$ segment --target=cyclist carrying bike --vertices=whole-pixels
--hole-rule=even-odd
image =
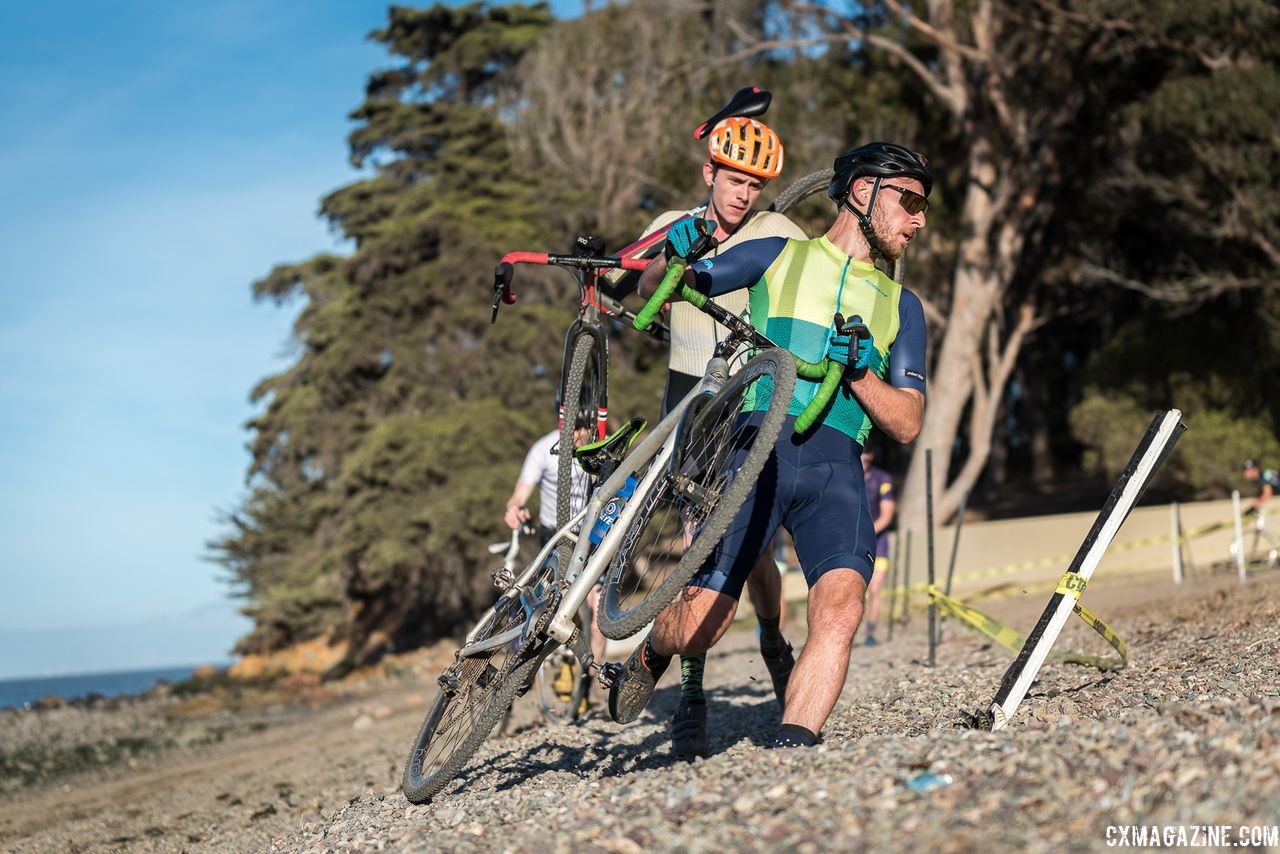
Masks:
[[[748,288],[752,323],[768,337],[809,362],[827,357],[848,366],[843,387],[817,425],[800,436],[790,426],[816,392],[817,382],[797,379],[785,425],[762,472],[723,538],[682,595],[659,615],[652,632],[627,662],[610,692],[610,713],[619,723],[634,720],[647,704],[672,655],[704,652],[722,636],[732,619],[747,576],[781,524],[791,532],[809,588],[809,636],[791,677],[775,747],[814,745],[844,685],[852,641],[862,615],[863,599],[874,570],[875,534],[866,499],[860,452],[872,423],[898,442],[910,442],[919,434],[924,409],[926,332],[920,299],[874,267],[874,255],[896,260],[925,221],[932,176],[923,157],[902,146],[877,141],[836,157],[828,195],[837,205],[837,218],[826,234],[813,240],[770,238],[746,242],[713,258],[698,258],[709,223],[677,223],[668,233],[664,255],[692,261],[685,280],[711,297]],[[656,259],[641,279],[641,294],[649,295],[665,271],[665,258]],[[854,336],[854,323],[864,323],[872,337]]]
[[[742,242],[766,237],[805,240],[806,234],[784,214],[754,209],[759,196],[770,180],[781,175],[785,152],[777,133],[756,118],[728,117],[714,125],[708,137],[708,160],[702,165],[702,177],[710,192],[705,216],[717,224],[714,233],[719,245],[706,256],[712,259]],[[710,317],[686,303],[671,304],[669,365],[662,409],[663,416],[695,388],[725,331]],[[780,705],[784,703],[788,679],[795,663],[792,649],[781,632],[781,580],[774,562],[766,554],[754,565],[746,584],[760,627],[760,650]],[[703,676],[706,652],[681,657],[681,700],[672,721],[673,752],[678,758],[689,759],[708,755],[709,747]],[[749,308],[746,290],[720,295],[713,300],[736,315],[745,315]],[[670,210],[658,216],[645,230],[643,237],[680,221],[692,221],[687,212]]]

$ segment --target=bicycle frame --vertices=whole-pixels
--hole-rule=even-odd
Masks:
[[[556,582],[569,584],[545,630],[547,637],[561,644],[569,644],[578,628],[575,616],[599,578],[617,553],[631,521],[642,505],[637,501],[628,502],[600,544],[592,548],[589,538],[573,532],[575,528],[599,517],[605,505],[624,485],[628,477],[641,467],[651,463],[635,490],[636,495],[645,494],[655,481],[666,473],[677,438],[677,427],[686,409],[699,394],[714,394],[728,381],[727,361],[718,355],[710,362],[701,384],[670,411],[632,451],[614,473],[595,489],[592,500],[548,541],[494,607],[498,610],[519,601],[529,618],[546,600],[528,587],[562,541],[567,538],[576,544],[568,566],[557,568]],[[479,625],[468,634],[459,655],[463,657],[475,656],[509,643],[523,636],[534,622],[527,619],[519,626],[478,643],[473,641]]]
[[[501,303],[512,304],[519,299],[510,288],[515,264],[533,264],[576,269],[580,292],[578,316],[566,332],[562,365],[560,396],[562,401],[566,398],[563,385],[575,342],[580,334],[589,334],[596,340],[601,358],[599,363],[601,392],[596,419],[596,438],[601,439],[607,435],[607,391],[608,341],[601,319],[603,315],[625,319],[634,318],[634,313],[615,303],[602,301],[599,286],[601,271],[609,269],[643,270],[648,261],[625,257],[589,255],[564,255],[552,253],[512,252],[504,256],[496,268],[491,322],[495,322]],[[559,426],[563,428],[564,410],[562,402],[559,413]]]

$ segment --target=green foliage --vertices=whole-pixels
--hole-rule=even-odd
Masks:
[[[326,255],[275,269],[253,287],[258,298],[301,302],[294,333],[301,353],[290,369],[261,381],[252,396],[265,407],[252,422],[251,496],[228,519],[231,531],[212,547],[245,598],[256,627],[240,650],[265,651],[327,633],[351,641],[356,659],[378,653],[382,646],[442,635],[459,627],[487,598],[484,544],[500,535],[500,510],[528,443],[553,424],[551,404],[567,312],[532,311],[502,327],[488,328],[486,273],[503,251],[546,243],[546,210],[533,183],[522,180],[492,101],[498,84],[551,21],[545,5],[497,7],[474,5],[416,10],[393,7],[387,27],[374,33],[402,63],[372,76],[350,140],[353,163],[376,166],[374,175],[329,194],[321,210],[358,248],[349,259]]]
[[[1026,300],[1048,322],[1030,343],[1051,387],[1076,382],[1069,431],[1087,447],[1086,463],[1114,473],[1157,407],[1177,406],[1191,428],[1167,469],[1171,485],[1188,495],[1217,495],[1235,483],[1242,455],[1278,460],[1280,301],[1275,292],[1280,224],[1275,116],[1280,113],[1280,15],[1265,1],[1085,0],[1069,10],[997,2],[994,14],[1019,23],[997,47],[1000,67],[987,66],[1013,114],[1029,117],[1030,142],[1001,136],[980,80],[966,82],[972,108],[956,122],[898,53],[839,38],[842,23],[830,9],[747,0],[719,0],[698,9],[668,0],[633,0],[553,23],[547,5],[391,7],[386,26],[370,35],[391,54],[391,66],[371,74],[349,138],[351,160],[367,176],[323,197],[321,214],[356,247],[349,258],[328,254],[276,267],[253,286],[254,296],[296,309],[296,361],[252,390],[250,495],[227,516],[227,534],[212,546],[256,625],[239,649],[262,652],[326,634],[351,642],[351,663],[459,630],[490,600],[486,544],[506,536],[500,513],[528,444],[555,425],[552,403],[575,291],[564,273],[521,268],[515,284],[522,300],[489,326],[490,270],[507,250],[568,248],[573,234],[590,229],[619,246],[662,209],[693,206],[707,194],[697,169],[706,151],[687,132],[737,88],[755,83],[775,92],[767,120],[786,144],[786,173],[764,198],[863,141],[890,137],[926,152],[938,175],[927,231],[910,254],[910,283],[945,314],[962,234],[973,139],[1003,151],[994,185],[1028,243],[1011,264],[1008,309]],[[610,408],[616,417],[656,414],[667,359],[663,347],[621,330],[610,339]],[[879,4],[862,4],[855,21],[940,74],[945,64],[920,31],[902,25]],[[795,216],[811,234],[828,226],[832,206],[819,196]],[[755,50],[758,40],[822,39],[822,49]],[[1050,423],[1066,422],[1067,394],[1059,394]],[[1089,365],[1073,377],[1068,355]]]
[[[1074,437],[1086,446],[1085,465],[1113,477],[1118,474],[1131,453],[1134,441],[1158,408],[1179,408],[1189,428],[1163,469],[1165,482],[1187,497],[1220,497],[1241,486],[1240,462],[1247,457],[1265,460],[1280,459],[1279,422],[1273,379],[1280,368],[1280,348],[1274,334],[1255,321],[1259,310],[1275,309],[1277,296],[1234,305],[1225,299],[1204,307],[1194,319],[1149,313],[1126,324],[1094,355],[1084,374],[1085,393],[1069,414]]]

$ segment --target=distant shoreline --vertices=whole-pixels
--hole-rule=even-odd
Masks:
[[[24,677],[0,680],[0,707],[22,708],[30,704],[35,704],[48,697],[54,697],[67,702],[81,700],[96,695],[108,698],[146,694],[162,681],[171,684],[187,680],[202,663],[167,667],[54,676]],[[228,666],[224,663],[215,666],[220,668]]]

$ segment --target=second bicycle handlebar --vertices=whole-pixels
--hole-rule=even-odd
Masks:
[[[827,357],[815,364],[793,355],[799,377],[821,383],[814,397],[794,422],[795,433],[804,433],[816,423],[839,388],[846,366]],[[709,298],[683,282],[683,275],[688,265],[682,258],[672,258],[662,281],[636,317],[634,325],[637,330],[644,331],[679,288],[683,299],[702,310]],[[871,336],[865,326],[857,325],[853,333],[857,338],[865,340]]]
[[[624,257],[525,252],[513,252],[505,255],[495,269],[495,275],[493,308],[495,320],[499,303],[514,304],[517,300],[517,295],[510,289],[514,273],[514,265],[522,263],[542,265],[555,265],[585,269],[614,269],[619,268],[631,271],[642,271],[647,265],[647,260]]]

